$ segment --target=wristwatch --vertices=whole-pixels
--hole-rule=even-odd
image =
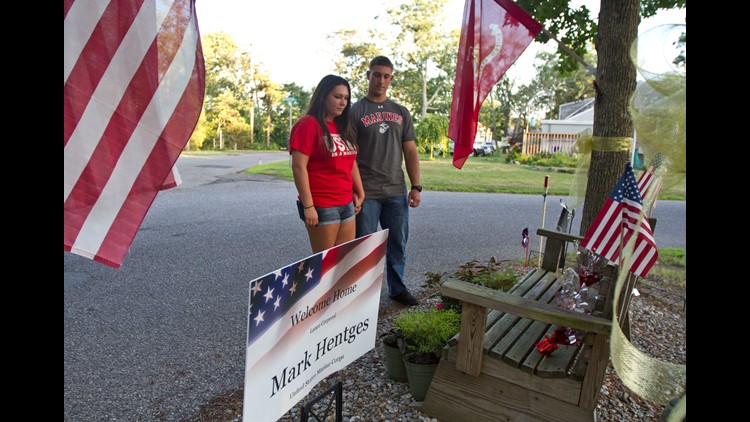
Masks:
[[[421,185],[413,185],[412,184],[411,189],[416,190],[420,192],[422,192],[423,189]]]

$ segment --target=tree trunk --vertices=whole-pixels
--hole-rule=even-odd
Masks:
[[[426,67],[425,70],[420,72],[422,77],[422,98],[421,117],[426,117],[427,115],[427,105],[428,107],[427,100],[427,82]]]
[[[628,105],[636,86],[636,69],[630,57],[630,48],[637,36],[637,30],[640,20],[638,0],[602,0],[599,17],[599,27],[595,42],[598,59],[595,85],[596,91],[593,133],[594,137],[633,137],[634,128]],[[580,235],[585,235],[620,177],[630,157],[629,151],[601,151],[593,150],[592,153],[580,231]]]
[[[249,114],[250,122],[250,145],[252,149],[252,147],[255,141],[254,136],[254,102],[255,104],[254,94],[251,94],[249,109],[250,108]]]
[[[271,130],[271,109],[272,105],[270,96],[267,92],[266,97],[267,108],[266,127],[266,148],[270,150]]]

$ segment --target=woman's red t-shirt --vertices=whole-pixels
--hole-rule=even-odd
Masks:
[[[329,156],[322,138],[323,133],[317,121],[313,116],[305,115],[292,128],[290,139],[290,152],[295,149],[310,157],[307,167],[311,192],[315,207],[331,207],[345,205],[352,201],[353,182],[351,174],[357,152],[355,146],[340,136],[335,123],[326,121],[328,129],[332,134],[334,149]]]

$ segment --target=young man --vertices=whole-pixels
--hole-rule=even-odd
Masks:
[[[408,235],[409,207],[419,207],[421,197],[419,159],[416,147],[416,137],[411,115],[405,107],[387,98],[387,91],[393,78],[393,65],[387,57],[379,56],[371,60],[366,76],[369,83],[367,95],[352,106],[350,112],[353,122],[353,128],[359,147],[357,161],[365,193],[365,198],[360,212],[356,217],[356,236],[360,237],[377,231],[379,223],[383,229],[389,229],[386,262],[386,273],[389,297],[397,302],[410,306],[418,305],[418,301],[409,291],[404,282],[405,252]],[[406,168],[410,181],[410,187],[407,191],[401,160],[405,160]]]

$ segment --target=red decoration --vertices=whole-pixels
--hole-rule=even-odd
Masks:
[[[580,287],[586,286],[590,286],[597,282],[601,280],[601,275],[596,271],[592,271],[582,268],[579,271],[579,275]]]
[[[536,347],[542,355],[547,356],[558,348],[557,344],[568,344],[569,336],[568,330],[564,327],[557,327],[553,333],[551,337],[546,335],[544,339],[535,345]]]
[[[538,350],[543,356],[547,356],[557,349],[558,347],[555,341],[549,336],[545,335],[545,339],[535,345]]]

